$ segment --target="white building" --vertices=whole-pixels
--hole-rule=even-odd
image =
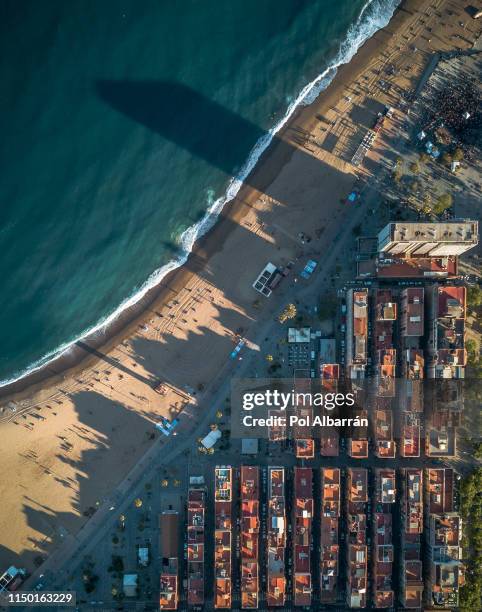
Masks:
[[[443,257],[460,255],[478,244],[478,221],[460,220],[440,223],[421,223],[393,222],[386,225],[378,235],[378,251],[386,257],[394,256],[399,258],[434,257]]]

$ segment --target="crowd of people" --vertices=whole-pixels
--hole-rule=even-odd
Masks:
[[[422,127],[423,131],[435,130],[442,127],[447,129],[450,133],[455,145],[469,154],[469,149],[481,146],[482,128],[482,115],[480,105],[480,94],[477,82],[472,76],[461,74],[456,80],[446,84],[443,88],[434,90],[431,104],[426,106],[424,115],[422,119]]]

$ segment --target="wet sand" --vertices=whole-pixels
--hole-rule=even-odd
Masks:
[[[456,2],[406,0],[387,26],[366,43],[350,63],[340,69],[331,86],[310,106],[299,110],[267,151],[235,199],[225,209],[215,227],[198,243],[185,266],[171,274],[134,309],[96,338],[87,340],[70,355],[1,392],[0,413],[2,476],[0,483],[0,567],[12,563],[32,569],[38,556],[46,554],[68,534],[75,534],[102,500],[142,456],[158,435],[153,425],[160,415],[177,415],[190,400],[203,409],[203,398],[234,372],[237,364],[228,358],[240,337],[248,339],[248,351],[261,350],[260,328],[275,316],[292,287],[294,277],[310,257],[321,261],[352,213],[344,201],[355,184],[360,191],[381,168],[382,137],[363,168],[357,170],[348,162],[383,105],[399,106],[400,91],[413,91],[432,51],[469,47],[475,34],[470,30],[481,25],[471,21]],[[293,262],[293,272],[268,301],[252,289],[252,284],[268,260],[279,266]],[[394,65],[398,71],[389,92],[380,89],[386,66]],[[310,243],[301,244],[300,233],[310,236]],[[163,396],[153,389],[162,382]],[[457,23],[462,20],[467,23],[463,32]],[[448,17],[447,8],[456,14]]]

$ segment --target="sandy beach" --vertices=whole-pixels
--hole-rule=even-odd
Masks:
[[[458,2],[446,0],[405,0],[387,26],[366,42],[350,63],[340,68],[332,84],[309,106],[300,108],[274,140],[236,198],[226,206],[214,228],[198,242],[186,265],[172,273],[132,311],[125,314],[104,333],[79,344],[74,351],[31,376],[0,390],[0,416],[2,475],[0,482],[0,567],[13,564],[31,569],[69,534],[73,536],[160,435],[153,425],[162,416],[182,415],[187,404],[201,412],[225,380],[236,373],[237,362],[228,357],[240,338],[246,338],[245,354],[262,351],[262,331],[266,323],[273,320],[294,287],[294,279],[310,257],[322,262],[342,229],[351,221],[352,209],[346,206],[346,197],[353,188],[371,193],[370,207],[378,204],[373,178],[386,169],[381,158],[388,157],[386,140],[380,138],[363,166],[356,169],[349,163],[360,141],[385,105],[399,109],[402,96],[414,91],[434,51],[470,48],[480,32],[480,23],[470,19]],[[252,284],[268,260],[278,266],[293,265],[292,272],[268,300],[253,291]],[[394,66],[390,89],[383,84],[385,68]],[[300,240],[300,235],[310,236],[309,242]],[[162,383],[163,395],[154,389]],[[316,291],[316,274],[311,291]],[[389,128],[396,133],[396,123]]]

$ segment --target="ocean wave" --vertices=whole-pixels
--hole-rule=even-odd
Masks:
[[[151,274],[139,289],[131,296],[125,300],[109,315],[100,320],[96,325],[80,334],[74,339],[48,353],[32,364],[24,371],[6,380],[0,381],[0,387],[16,382],[41,369],[54,360],[68,353],[78,341],[93,338],[98,339],[121,314],[135,305],[152,289],[156,287],[168,273],[180,267],[187,261],[196,241],[212,228],[225,205],[235,198],[245,180],[254,168],[262,154],[269,146],[273,138],[289,120],[299,106],[311,104],[331,82],[340,66],[349,62],[363,43],[377,31],[387,25],[401,0],[368,0],[361,10],[355,23],[350,26],[345,39],[341,45],[335,58],[325,70],[303,88],[289,105],[283,118],[256,142],[245,163],[236,176],[231,179],[224,195],[213,201],[212,189],[207,191],[208,210],[201,220],[184,231],[179,240],[182,251],[178,258],[169,262]]]

